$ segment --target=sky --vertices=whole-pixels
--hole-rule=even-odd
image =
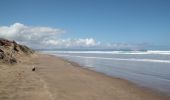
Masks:
[[[30,46],[34,48],[102,48],[125,49],[135,49],[133,50],[142,49],[169,50],[170,50],[170,5],[170,0],[0,0],[0,37],[10,39]]]

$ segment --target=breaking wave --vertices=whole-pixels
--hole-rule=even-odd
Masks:
[[[150,50],[146,51],[48,51],[51,53],[85,53],[89,54],[87,53],[100,54],[160,54],[164,55],[162,54],[166,55],[170,55],[170,51],[157,51]],[[44,52],[49,52],[47,51],[46,51]]]
[[[170,63],[170,60],[164,60],[150,59],[140,59],[130,58],[126,59],[120,58],[113,58],[99,57],[92,57],[88,56],[90,57],[84,56],[77,56],[73,55],[75,56],[70,55],[60,54],[56,54],[54,55],[65,57],[73,57],[82,58],[95,59],[100,59],[111,60],[124,61],[133,61],[146,62],[152,62],[165,63]]]

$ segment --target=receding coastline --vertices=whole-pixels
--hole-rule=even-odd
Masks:
[[[79,65],[75,63],[62,59],[62,58],[50,55],[38,53],[32,53],[29,55],[24,53],[16,52],[17,57],[13,56],[8,56],[4,59],[1,60],[4,61],[0,63],[0,100],[58,100],[56,99],[63,100],[169,100],[170,97],[164,94],[153,91],[149,89],[139,87],[129,81],[118,78],[110,77],[100,73],[87,69],[83,68]],[[13,64],[7,63],[6,64],[7,58],[12,59],[9,57],[16,58],[17,63]],[[35,71],[32,71],[32,66],[35,66]],[[9,54],[5,50],[5,52],[1,54]],[[15,45],[11,45],[12,48],[8,50],[12,50],[13,46]],[[1,50],[4,51],[6,47]],[[20,51],[19,47],[16,49]]]
[[[76,63],[69,62],[58,57],[53,56],[44,54],[35,54],[26,61],[11,66],[2,64],[0,66],[1,75],[0,76],[0,99],[5,100],[41,100],[58,100],[56,99],[65,100],[121,100],[167,100],[170,98],[163,94],[157,93],[152,91],[148,89],[138,87],[135,85],[125,80],[117,78],[109,77],[103,74],[86,69],[82,68]],[[32,65],[36,66],[36,71],[34,72],[31,71]]]
[[[124,89],[125,95],[128,95],[128,97],[126,97],[126,100],[134,100],[132,99],[136,100],[165,100],[170,99],[169,94],[165,94],[158,91],[152,90],[144,87],[140,87],[140,86],[130,82],[127,80],[115,77],[109,76],[107,76],[107,75],[103,73],[97,72],[96,71],[85,68],[82,66],[74,62],[69,61],[64,59],[60,57],[58,57],[51,55],[47,55],[45,56],[49,56],[55,59],[62,61],[62,62],[70,65],[74,68],[72,69],[77,69],[82,71],[83,73],[84,71],[90,75],[88,76],[95,77],[102,77],[100,78],[104,80],[99,80],[100,81],[106,81],[107,84],[107,81],[114,81],[112,82],[117,84],[112,84],[113,88],[114,87],[118,84],[121,84],[119,88],[118,87],[118,91],[120,88],[120,92],[122,89]],[[121,99],[119,100],[124,100],[124,95],[118,94],[118,95],[112,98],[112,99],[116,98],[120,98],[117,100]],[[87,78],[87,80],[85,79],[87,82],[88,80]],[[97,80],[93,80],[93,81],[97,81]],[[114,94],[112,90],[112,92],[110,91],[112,93]],[[125,88],[121,88],[123,87],[125,87]],[[77,73],[80,74],[82,73]],[[65,67],[67,67],[66,65]],[[110,87],[109,85],[108,87]],[[129,92],[128,90],[129,88]],[[96,84],[97,86],[97,83]],[[121,86],[122,84],[122,87]],[[132,98],[131,97],[132,95]]]

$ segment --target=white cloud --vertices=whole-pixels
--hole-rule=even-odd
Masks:
[[[44,41],[44,45],[45,44],[49,46],[56,46],[60,48],[64,48],[79,47],[92,47],[96,46],[100,44],[101,43],[96,41],[92,38],[86,38],[84,39],[66,39],[52,40]]]
[[[27,26],[20,23],[16,23],[10,26],[1,26],[0,29],[0,36],[6,38],[19,40],[17,41],[25,41],[29,40],[33,41],[39,39],[37,40],[44,38],[48,38],[50,35],[50,37],[58,34],[63,32],[62,30],[48,27],[37,27]]]
[[[135,44],[117,43],[100,43],[100,41],[96,41],[95,39],[91,38],[87,38],[69,39],[63,39],[59,38],[59,34],[65,33],[63,32],[65,31],[57,28],[46,27],[36,26],[29,26],[19,23],[15,23],[9,26],[0,26],[0,37],[5,38],[12,40],[14,40],[20,43],[30,46],[34,48],[101,48],[118,49],[137,49],[141,48],[141,45]]]
[[[7,38],[7,39],[16,40],[18,42],[30,45],[33,46],[31,45],[36,45],[36,44],[38,45],[42,43],[40,42],[47,40],[55,38],[57,38],[58,34],[63,33],[64,31],[60,29],[48,27],[32,26],[27,26],[23,24],[19,23],[14,23],[13,25],[7,26],[0,26],[0,37]]]
[[[99,44],[99,42],[96,42],[93,38],[77,39],[58,39],[58,34],[62,33],[65,31],[60,29],[48,27],[33,26],[29,26],[19,23],[15,23],[9,26],[0,26],[0,37],[1,37],[17,41],[18,42],[28,45],[35,48],[39,48],[50,47],[58,48],[75,47],[88,47],[95,46]]]

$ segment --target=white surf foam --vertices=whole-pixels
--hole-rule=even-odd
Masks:
[[[75,57],[82,58],[95,59],[100,59],[111,60],[124,61],[133,61],[146,62],[151,62],[164,63],[170,63],[170,60],[163,60],[149,59],[139,59],[131,58],[127,59],[117,58],[113,58],[99,57],[91,57],[81,56],[77,56],[65,55],[55,54],[53,55],[60,56],[65,57],[63,56],[68,57]]]
[[[157,51],[150,50],[146,51],[45,51],[43,52],[52,53],[86,53],[89,54],[87,53],[100,54],[159,54],[170,55],[170,51]]]

